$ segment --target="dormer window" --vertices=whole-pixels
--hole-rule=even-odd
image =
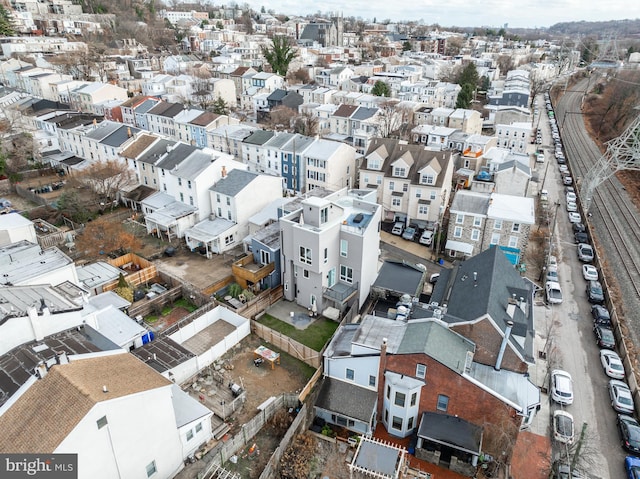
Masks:
[[[377,159],[369,159],[368,162],[368,169],[380,170],[380,161]]]
[[[435,183],[435,179],[433,175],[429,174],[423,174],[422,173],[420,182],[423,184],[432,185]]]
[[[403,167],[394,167],[393,174],[393,176],[398,177],[406,177],[406,169]]]

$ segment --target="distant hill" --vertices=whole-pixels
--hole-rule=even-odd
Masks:
[[[563,22],[552,25],[548,30],[548,33],[556,35],[578,35],[599,36],[614,34],[619,38],[633,38],[640,39],[640,19],[631,20],[618,20],[591,22],[584,21],[576,22]]]

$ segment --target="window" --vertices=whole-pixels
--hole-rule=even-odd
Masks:
[[[446,412],[448,408],[448,405],[449,399],[447,396],[443,395],[438,395],[437,406],[438,410]]]
[[[413,429],[414,417],[412,416],[413,417],[409,417],[407,427],[409,430]]]
[[[405,405],[406,396],[404,393],[396,392],[395,397],[394,404],[397,406],[404,407]]]
[[[389,410],[385,409],[384,414],[384,421],[388,423],[388,411]]]
[[[501,234],[497,233],[492,234],[490,245],[496,245],[500,243],[500,235]]]
[[[430,174],[422,174],[420,183],[424,184],[433,185],[434,183],[434,176]]]
[[[421,188],[420,190],[419,188],[415,190],[415,197],[417,198],[421,198],[421,192],[422,194]]]
[[[398,430],[402,430],[402,426],[403,422],[402,418],[395,416],[393,416],[392,424],[392,428]]]
[[[192,188],[192,184],[190,180],[189,179],[187,183],[188,189],[191,189]]]
[[[154,460],[146,466],[146,469],[147,477],[150,477],[154,475],[157,471],[155,460]]]
[[[309,278],[309,270],[305,269],[303,271],[303,277],[305,278]]]
[[[436,198],[437,196],[435,191],[431,191],[430,194],[430,198],[432,201],[437,199]]]
[[[421,215],[428,215],[429,208],[425,205],[419,205],[418,210],[418,214]]]
[[[476,241],[478,241],[480,236],[480,230],[476,229],[473,229],[471,232],[471,240]]]
[[[464,222],[464,215],[459,213],[456,215],[456,219],[455,223],[458,224],[463,224]]]
[[[391,398],[390,397],[390,387],[388,384],[386,394],[387,399]]]
[[[408,190],[408,185],[407,183],[403,183],[402,186],[402,190],[403,192],[407,192]]]
[[[480,217],[474,217],[473,224],[474,227],[481,227],[482,225],[482,218]]]
[[[349,284],[353,283],[353,271],[351,267],[343,266],[345,265],[340,265],[340,280]]]
[[[218,217],[222,217],[222,211],[220,207],[218,207],[217,210],[217,215]]]
[[[347,368],[346,371],[346,379],[350,380],[354,380],[354,370],[352,369]]]
[[[422,364],[417,364],[416,367],[416,377],[424,379],[426,375],[426,365]]]
[[[226,198],[226,202],[227,206],[230,206],[230,197],[227,196]]]
[[[327,223],[328,219],[328,208],[322,208],[320,212],[320,220],[321,224]]]
[[[227,211],[227,214],[228,220],[232,220],[232,218],[231,211]]]
[[[365,185],[369,184],[369,176],[365,175],[363,177],[363,184]]]
[[[100,429],[108,424],[108,422],[106,416],[103,416],[97,420],[97,425],[98,429]]]
[[[406,175],[406,171],[404,167],[394,167],[394,169],[393,176],[400,177],[405,177]]]
[[[516,236],[509,236],[508,247],[512,248],[516,248],[518,245],[518,237]]]
[[[382,183],[382,176],[378,175],[377,177],[376,175],[376,183],[377,185],[381,185]]]
[[[325,264],[328,262],[328,248],[324,248],[324,255],[323,260]]]
[[[372,375],[370,375],[369,378],[369,386],[374,387],[376,386],[376,376]]]
[[[415,391],[411,396],[410,406],[415,406],[417,401],[417,394]]]
[[[392,206],[396,207],[400,207],[401,205],[401,198],[397,197],[393,197],[392,200]]]
[[[513,223],[512,228],[512,232],[514,232],[515,233],[520,231],[520,224],[518,223]]]
[[[345,257],[347,257],[348,253],[348,241],[343,239],[341,240],[340,241],[340,256]]]
[[[501,230],[502,228],[502,220],[500,220],[496,219],[495,221],[494,219],[494,229],[497,230]]]
[[[181,186],[182,186],[182,182],[181,178],[178,178],[178,185]]]
[[[220,201],[220,194],[218,194],[220,193],[216,194],[216,199],[217,203],[220,203],[221,199]]]
[[[195,428],[195,432],[197,433],[201,432],[203,428],[202,423],[198,423]]]
[[[266,265],[270,263],[270,252],[264,250],[260,250],[260,261],[262,265]]]
[[[232,235],[230,235],[225,237],[225,245],[229,245],[233,243],[234,241],[234,236]]]
[[[192,207],[194,205],[194,201],[193,196],[189,196],[189,202]]]
[[[461,238],[462,236],[462,231],[463,231],[462,227],[455,227],[454,230],[454,237],[457,238]]]
[[[180,196],[180,201],[183,202],[184,202],[184,195],[181,191]]]
[[[307,247],[300,246],[299,249],[299,258],[300,262],[311,265],[312,263],[312,250],[309,248],[305,248]]]
[[[191,429],[187,431],[186,437],[187,441],[189,441],[193,439],[194,435],[193,430]]]
[[[394,191],[394,183],[395,182],[391,181],[389,183],[389,189],[390,191]]]

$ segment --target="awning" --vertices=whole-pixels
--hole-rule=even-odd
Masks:
[[[449,250],[461,252],[467,255],[471,255],[473,251],[473,245],[459,241],[447,240],[445,247],[446,250]]]
[[[475,455],[480,455],[482,443],[482,427],[478,426],[459,417],[453,416],[447,414],[432,412],[423,412],[417,436],[427,441],[441,444]]]

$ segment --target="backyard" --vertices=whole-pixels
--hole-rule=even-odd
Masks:
[[[316,351],[320,352],[339,326],[339,324],[335,322],[322,317],[316,320],[304,329],[299,329],[288,323],[268,314],[264,314],[257,322],[277,331],[290,338]]]
[[[170,304],[165,305],[161,310],[148,315],[144,318],[145,323],[151,326],[158,331],[162,331],[168,328],[187,315],[197,309],[195,305],[185,298],[181,298]]]

